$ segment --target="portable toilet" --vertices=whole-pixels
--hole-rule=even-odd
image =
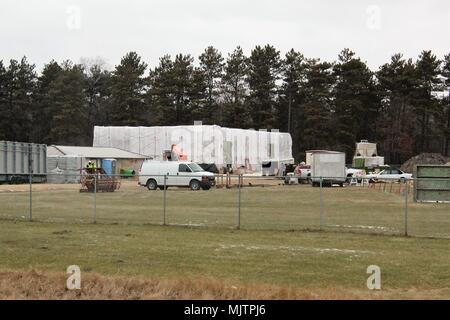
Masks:
[[[102,162],[102,167],[105,171],[107,175],[111,175],[116,174],[116,163],[117,163],[116,159],[103,159]]]

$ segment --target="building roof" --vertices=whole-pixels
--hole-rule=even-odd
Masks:
[[[334,151],[326,150],[308,150],[305,152],[310,153],[316,153],[333,154],[340,154],[345,152]]]
[[[49,156],[56,155],[80,156],[85,158],[100,159],[106,159],[110,158],[121,159],[148,159],[149,157],[140,154],[127,151],[118,148],[108,147],[91,147],[69,146],[52,145],[48,147],[47,153]]]

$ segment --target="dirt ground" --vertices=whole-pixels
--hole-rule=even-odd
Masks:
[[[283,184],[283,180],[272,177],[251,177],[244,177],[243,184],[245,186],[275,186]],[[80,184],[57,184],[41,183],[37,183],[32,185],[33,191],[41,191],[64,190],[76,190],[80,189]],[[15,185],[3,184],[0,187],[0,192],[29,192],[30,184],[19,184]],[[121,180],[121,189],[126,189],[135,188],[139,187],[137,180],[127,180]],[[220,177],[216,178],[217,183],[220,188],[222,184],[226,184],[226,179],[224,175],[223,179]],[[232,186],[236,186],[238,181],[237,177],[232,177],[231,182]]]

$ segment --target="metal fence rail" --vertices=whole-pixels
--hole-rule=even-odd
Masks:
[[[333,177],[318,177],[320,182],[318,187],[313,187],[309,184],[288,185],[284,183],[284,178],[236,175],[216,176],[216,185],[210,190],[191,191],[186,188],[175,187],[167,182],[181,176],[161,175],[163,183],[158,190],[150,190],[137,184],[138,176],[126,179],[118,175],[109,175],[121,183],[121,188],[113,192],[102,192],[96,188],[99,176],[94,175],[94,190],[90,192],[80,192],[80,184],[33,184],[31,177],[29,185],[0,185],[0,219],[31,221],[74,223],[109,223],[169,225],[264,230],[323,230],[359,232],[396,235],[450,238],[450,203],[420,203],[414,202],[412,189],[417,179],[402,182],[386,178],[376,184],[362,179],[355,181],[348,180],[344,187],[326,187],[322,182]],[[83,175],[73,174],[74,178],[81,179]]]

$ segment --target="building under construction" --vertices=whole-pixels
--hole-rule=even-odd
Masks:
[[[290,134],[276,131],[251,130],[227,128],[214,125],[192,125],[188,126],[166,126],[144,127],[108,126],[109,127],[97,126],[94,129],[93,147],[113,147],[144,155],[157,160],[164,160],[164,155],[176,145],[186,155],[188,160],[203,164],[214,164],[219,168],[243,169],[245,172],[262,173],[263,168],[274,168],[273,173],[283,168],[285,164],[293,163],[292,152],[292,140]]]

